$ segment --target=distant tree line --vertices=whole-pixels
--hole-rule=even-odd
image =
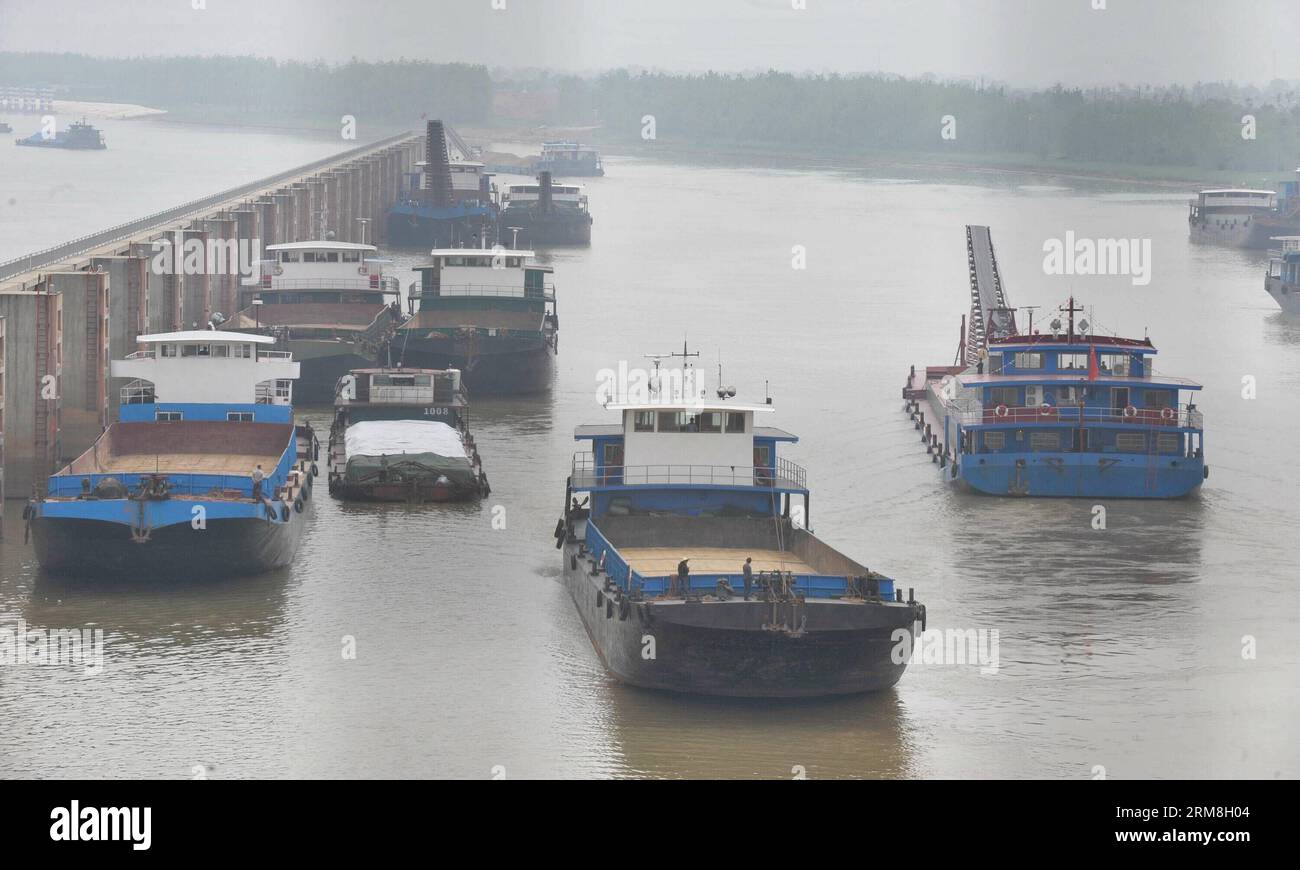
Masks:
[[[258,123],[275,123],[277,119],[332,118],[334,124],[343,114],[404,124],[424,113],[458,122],[490,121],[493,86],[486,67],[407,60],[378,63],[355,61],[341,64],[309,63],[250,57],[148,57],[113,59],[73,54],[0,52],[0,84],[15,86],[54,86],[70,99],[134,103],[166,109],[211,107],[250,113]]]
[[[1293,171],[1300,163],[1300,108],[1295,87],[1279,81],[1264,89],[1208,85],[1186,88],[1049,89],[1017,92],[1005,87],[877,75],[708,74],[683,75],[616,71],[596,77],[548,77],[548,85],[559,90],[554,122],[577,124],[600,123],[606,138],[632,140],[641,137],[644,116],[653,114],[657,139],[698,144],[742,144],[821,152],[871,151],[982,154],[1019,154],[1083,162],[1178,166],[1223,170]],[[952,116],[950,140],[942,137],[944,116]],[[1247,114],[1255,117],[1252,130],[1242,120]]]

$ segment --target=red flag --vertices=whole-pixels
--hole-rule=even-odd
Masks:
[[[1099,369],[1095,346],[1090,346],[1088,368],[1088,381],[1096,381],[1099,377]]]

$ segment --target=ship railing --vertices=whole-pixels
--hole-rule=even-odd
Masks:
[[[205,496],[232,499],[248,499],[252,497],[253,486],[251,474],[207,474],[160,472],[155,475],[147,472],[74,474],[58,475],[48,479],[47,496],[54,498],[74,498],[91,495],[102,480],[111,479],[121,484],[133,495],[138,492],[141,480],[156,476],[167,481],[167,494],[177,496]],[[276,490],[285,481],[276,479],[270,474],[263,483],[263,495],[271,498]]]
[[[143,350],[130,353],[123,358],[126,360],[152,359],[156,358],[156,351],[152,350]]]
[[[120,404],[155,404],[155,388],[152,382],[137,379],[131,381],[120,389]]]
[[[682,464],[610,465],[595,465],[590,454],[581,454],[575,457],[572,468],[573,485],[575,489],[589,489],[616,486],[668,486],[687,485],[741,487],[802,491],[806,489],[806,470],[786,460],[779,460],[777,467]]]
[[[289,279],[272,276],[270,286],[248,287],[252,291],[270,292],[300,290],[343,291],[374,292],[394,295],[400,293],[400,283],[396,277],[385,277],[374,287],[370,282],[369,277],[363,276],[357,278],[339,279]]]
[[[259,350],[257,356],[259,361],[282,362],[291,361],[293,356],[292,351],[267,351]]]
[[[998,406],[956,411],[952,415],[964,426],[992,425],[1041,424],[1062,422],[1116,424],[1157,427],[1203,429],[1203,412],[1193,404],[1181,404],[1176,407],[1119,409],[1086,407],[1080,408],[1075,405],[1019,407]]]
[[[442,285],[437,290],[426,293],[413,287],[408,293],[408,299],[413,300],[432,299],[452,297],[506,297],[555,300],[555,285],[547,283],[541,287],[525,287],[506,285],[467,284],[453,285]]]

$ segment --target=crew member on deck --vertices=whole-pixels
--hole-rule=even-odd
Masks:
[[[744,591],[744,597],[746,601],[750,600],[753,580],[752,561],[752,557],[747,557],[742,568]]]
[[[676,582],[678,594],[685,598],[688,590],[689,572],[688,559],[684,559],[679,562],[677,569]]]
[[[262,485],[265,475],[261,464],[257,464],[251,475],[253,483],[253,499],[260,500],[262,496]]]

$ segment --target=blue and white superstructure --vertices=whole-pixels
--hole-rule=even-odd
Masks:
[[[75,575],[120,574],[178,581],[196,575],[255,573],[289,564],[297,550],[312,490],[318,444],[309,427],[294,425],[291,393],[300,368],[290,353],[269,351],[273,337],[208,330],[139,336],[141,350],[111,364],[112,377],[131,380],[121,388],[120,420],[110,425],[87,451],[48,479],[46,491],[28,504],[27,518],[39,561],[46,570]]]
[[[1108,498],[1176,498],[1194,492],[1206,478],[1204,417],[1193,400],[1201,385],[1188,379],[1156,372],[1154,361],[1157,351],[1149,338],[1136,339],[1092,334],[1085,319],[1076,326],[1073,298],[1051,322],[1050,333],[1019,334],[1012,309],[993,310],[989,318],[991,333],[972,364],[930,370],[923,386],[912,396],[927,429],[923,436],[947,479],[979,492],[996,495]]]

